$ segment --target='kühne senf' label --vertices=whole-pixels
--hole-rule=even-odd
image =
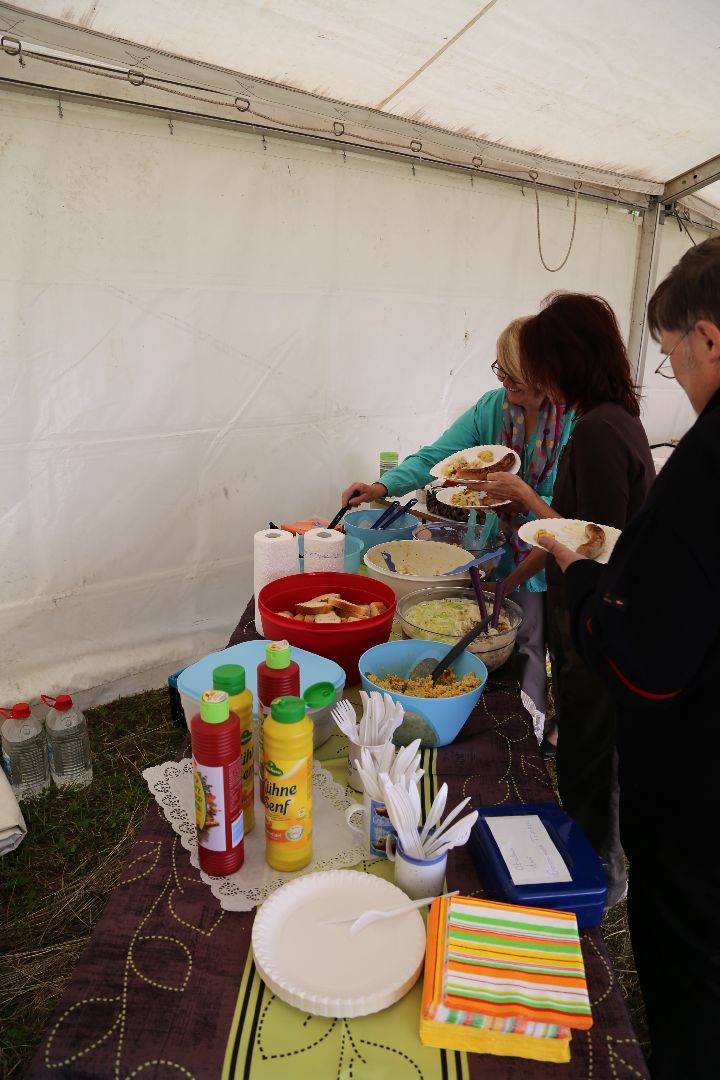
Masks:
[[[263,787],[265,807],[266,836],[268,840],[295,844],[307,842],[311,838],[312,755],[304,758],[291,760],[273,759],[265,762]]]
[[[195,809],[199,845],[209,850],[221,852],[235,848],[243,838],[243,820],[240,757],[226,766],[229,791],[237,794],[230,806],[226,806],[222,766],[211,766],[199,763],[193,758]],[[229,837],[227,827],[228,816],[230,825]]]

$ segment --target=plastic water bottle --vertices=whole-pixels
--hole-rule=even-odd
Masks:
[[[62,694],[54,698],[43,695],[42,699],[50,707],[46,717],[46,726],[50,771],[52,779],[59,788],[75,785],[81,787],[89,785],[93,777],[90,746],[86,720],[82,712],[74,705],[70,695]]]
[[[4,766],[16,797],[18,800],[35,796],[48,789],[50,784],[47,747],[42,725],[31,714],[28,703],[18,703],[10,709],[0,709],[0,714],[8,718],[2,727],[2,753]]]

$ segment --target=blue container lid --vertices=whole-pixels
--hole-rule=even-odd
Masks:
[[[268,639],[247,641],[211,654],[183,670],[177,678],[177,687],[180,692],[199,702],[202,692],[212,686],[212,669],[223,664],[241,664],[246,670],[246,687],[253,695],[254,712],[257,705],[257,667],[264,659]],[[329,682],[335,687],[337,698],[341,698],[346,678],[343,670],[337,663],[291,645],[291,659],[298,663],[300,671],[300,694],[315,683]]]
[[[579,827],[558,804],[549,803],[506,806],[478,807],[479,817],[472,830],[469,843],[470,853],[489,899],[575,913],[580,928],[597,926],[602,918],[607,892],[607,884],[602,862]],[[567,868],[572,880],[548,882],[516,884],[488,823],[488,819],[513,816],[537,816],[549,835],[551,841]]]

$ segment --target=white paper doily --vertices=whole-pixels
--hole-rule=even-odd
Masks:
[[[263,808],[255,791],[255,828],[245,837],[243,866],[235,873],[226,877],[213,877],[199,870],[201,877],[226,910],[247,911],[259,905],[281,885],[306,873],[353,866],[368,857],[362,846],[356,843],[345,821],[345,809],[355,802],[315,759],[313,765],[313,859],[303,870],[290,873],[273,870],[265,860],[265,844]],[[166,818],[190,855],[192,865],[199,869],[192,769],[192,761],[185,758],[178,762],[169,762],[145,769],[142,774]]]

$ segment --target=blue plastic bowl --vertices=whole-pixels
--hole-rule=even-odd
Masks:
[[[344,573],[358,573],[360,569],[362,554],[363,556],[363,542],[358,538],[346,536],[345,541]],[[304,535],[299,535],[299,547],[300,569],[302,573],[304,570]]]
[[[397,745],[405,745],[419,737],[423,747],[437,747],[447,745],[456,738],[482,694],[488,674],[485,664],[466,649],[451,666],[459,677],[469,672],[475,673],[481,682],[477,689],[455,697],[443,698],[423,698],[382,690],[404,707],[405,715],[402,725],[396,731],[392,741]],[[419,660],[428,656],[436,656],[440,660],[452,646],[416,639],[391,641],[372,647],[361,656],[358,664],[363,689],[368,693],[382,689],[367,678],[369,672],[382,678],[389,674],[396,674],[405,677]]]
[[[380,543],[394,540],[411,539],[413,529],[417,524],[417,519],[409,513],[405,514],[394,522],[388,529],[374,530],[370,526],[384,513],[387,508],[379,509],[363,509],[352,511],[345,516],[345,536],[361,539],[363,545],[361,556],[365,554],[370,548]]]

